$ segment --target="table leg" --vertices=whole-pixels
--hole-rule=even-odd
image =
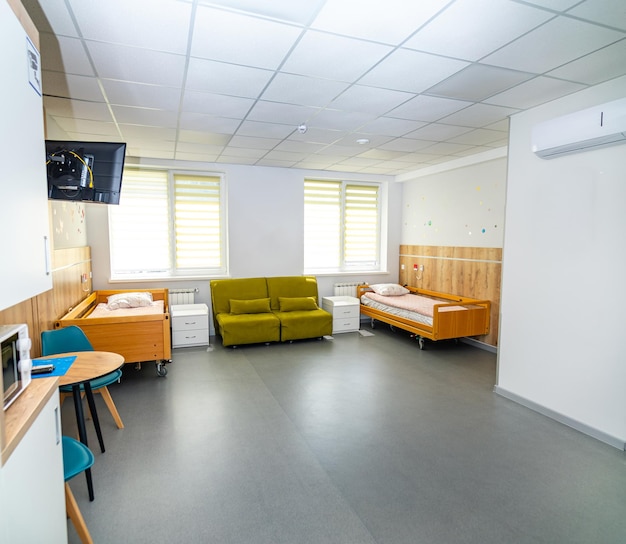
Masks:
[[[84,388],[90,410],[92,419],[93,420],[101,451],[103,454],[105,452],[105,448],[100,426],[93,394],[90,383],[87,380],[84,384]]]
[[[79,438],[82,443],[88,446],[87,435],[85,425],[84,415],[81,397],[80,384],[74,384],[72,387],[73,397],[78,428]]]
[[[80,384],[74,384],[72,387],[73,397],[80,441],[88,447],[87,435],[84,418],[80,388]],[[89,500],[93,501],[95,497],[93,487],[92,477],[90,468],[85,470],[85,474],[88,490]]]

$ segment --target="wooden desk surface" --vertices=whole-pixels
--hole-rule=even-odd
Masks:
[[[124,363],[124,357],[118,353],[99,351],[83,351],[79,352],[73,352],[51,355],[43,358],[48,359],[73,356],[77,357],[64,375],[59,377],[59,386],[70,385],[92,380],[110,373],[120,368]]]
[[[58,377],[34,379],[22,393],[4,413],[5,428],[1,430],[4,434],[3,440],[1,440],[2,446],[0,466],[6,463],[8,459],[52,395],[58,394]]]

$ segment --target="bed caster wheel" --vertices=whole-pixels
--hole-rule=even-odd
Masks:
[[[423,350],[424,348],[424,338],[420,337],[418,339],[418,345],[420,350]]]
[[[165,377],[166,376],[168,372],[166,366],[163,364],[158,364],[156,370],[157,376],[161,377]]]

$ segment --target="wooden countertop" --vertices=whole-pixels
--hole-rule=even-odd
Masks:
[[[52,395],[58,393],[58,377],[33,379],[29,385],[4,413],[4,426],[0,430],[1,461],[0,466],[5,464],[19,443]]]

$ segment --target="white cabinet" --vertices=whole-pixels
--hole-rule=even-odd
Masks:
[[[2,76],[2,99],[0,103],[0,148],[2,152],[2,178],[0,182],[0,201],[2,205],[0,216],[0,232],[2,236],[3,265],[0,269],[0,311],[52,288],[52,277],[49,268],[49,225],[41,85],[41,73],[39,67],[39,54],[6,0],[0,0],[0,72]]]
[[[184,304],[180,305],[171,305],[170,312],[172,327],[172,348],[189,347],[209,344],[209,312],[207,304]]]
[[[19,442],[5,464],[0,469],[0,543],[36,543],[59,544],[67,542],[67,524],[66,517],[60,418],[58,389],[55,391]],[[20,398],[8,410],[19,409]]]
[[[358,331],[360,326],[360,306],[359,299],[355,297],[345,296],[331,296],[322,298],[322,308],[333,315],[333,334]]]

